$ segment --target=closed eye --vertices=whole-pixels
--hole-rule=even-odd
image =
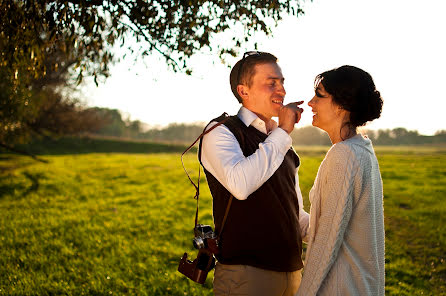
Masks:
[[[269,77],[268,80],[271,81],[267,84],[270,86],[275,86],[279,83],[282,83],[280,84],[284,85],[284,80],[285,80],[284,78],[274,77]]]

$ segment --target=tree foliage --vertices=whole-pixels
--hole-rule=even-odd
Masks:
[[[281,0],[265,1],[191,0],[187,1],[155,0],[62,0],[58,1],[40,0],[0,0],[0,144],[11,143],[28,138],[33,133],[71,133],[85,128],[86,121],[92,123],[91,129],[99,123],[68,96],[62,96],[61,89],[75,82],[81,83],[84,77],[92,75],[96,84],[109,75],[109,65],[115,61],[114,50],[116,46],[126,47],[136,58],[158,52],[171,69],[192,72],[187,62],[191,56],[206,47],[222,59],[228,55],[236,55],[239,48],[254,32],[271,33],[269,25],[276,24],[285,14],[302,15],[301,0],[285,1]],[[229,31],[236,26],[244,28],[243,34],[234,34],[230,43],[212,45],[212,39],[217,33]],[[137,41],[137,45],[127,43],[129,39]]]
[[[84,131],[94,131],[107,121],[93,112],[83,107],[78,100],[63,95],[63,90],[67,91],[69,89],[66,84],[69,75],[67,69],[74,63],[69,54],[59,50],[53,52],[45,57],[43,64],[46,68],[45,75],[31,77],[26,75],[17,75],[12,79],[8,75],[11,69],[5,66],[0,66],[0,146],[13,150],[13,144],[25,142],[32,136],[59,136],[78,133]],[[55,67],[50,65],[61,65]]]
[[[245,29],[244,34],[232,37],[232,43],[213,49],[221,58],[227,54],[234,55],[243,42],[255,32],[261,31],[270,34],[270,22],[277,23],[286,14],[299,15],[303,13],[300,0],[288,1],[253,1],[249,0],[239,1],[217,0],[206,1],[200,0],[181,1],[161,0],[152,1],[138,0],[71,0],[59,1],[37,0],[0,0],[2,52],[1,63],[8,65],[19,73],[25,70],[31,71],[36,76],[44,75],[46,68],[43,62],[46,56],[54,50],[69,53],[75,60],[75,67],[80,80],[85,74],[91,74],[95,77],[108,74],[108,66],[113,57],[112,47],[117,42],[124,47],[126,38],[132,36],[138,41],[142,41],[139,48],[140,54],[145,55],[155,52],[162,54],[170,66],[175,70],[186,68],[188,58],[204,47],[211,47],[212,37],[217,33],[229,30],[239,23]],[[51,66],[57,67],[57,62]]]

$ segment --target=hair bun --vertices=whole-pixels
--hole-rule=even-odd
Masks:
[[[363,92],[358,96],[356,103],[352,109],[350,115],[350,119],[351,123],[355,126],[363,126],[366,122],[371,121],[380,117],[382,111],[383,101],[381,97],[380,93],[377,89],[371,90]]]

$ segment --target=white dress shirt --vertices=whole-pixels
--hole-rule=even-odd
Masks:
[[[204,168],[212,174],[233,196],[239,200],[246,200],[250,194],[254,192],[270,178],[282,163],[286,154],[292,143],[291,138],[285,130],[278,128],[276,122],[275,126],[269,134],[265,141],[259,144],[259,148],[252,155],[245,157],[236,138],[224,124],[217,127],[202,138],[202,145],[201,160]],[[244,107],[241,107],[237,115],[242,122],[247,126],[251,125],[265,134],[267,134],[266,125],[256,114]],[[299,185],[298,168],[297,168],[295,177],[296,183],[295,189],[297,194],[299,209],[299,220],[302,238],[306,237],[309,220],[309,214],[304,211],[302,196]],[[207,127],[210,128],[218,122],[213,122]]]

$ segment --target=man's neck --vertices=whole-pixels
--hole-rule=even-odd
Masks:
[[[261,120],[265,122],[265,126],[268,134],[275,126],[275,122],[269,116],[269,118],[255,112],[254,112]]]
[[[262,114],[252,110],[249,106],[243,105],[243,107],[253,113],[260,119],[265,123],[266,132],[268,133],[273,130],[276,126],[276,122],[270,117],[268,117]]]

